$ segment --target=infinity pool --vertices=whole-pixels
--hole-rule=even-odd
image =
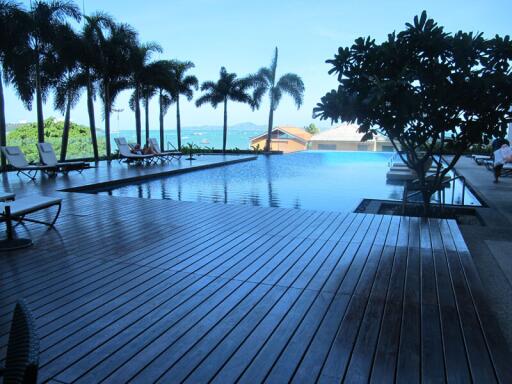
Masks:
[[[107,190],[94,191],[101,194],[157,199],[168,199],[184,201],[217,202],[232,204],[338,211],[345,212],[354,210],[364,198],[388,200],[401,200],[403,191],[401,185],[391,185],[386,183],[386,174],[392,153],[307,151],[291,154],[267,156],[260,156],[257,160],[151,180]],[[462,186],[458,181],[446,191],[447,202],[451,203],[452,191],[453,187],[454,204],[461,204]],[[479,202],[466,187],[464,205],[480,206]]]

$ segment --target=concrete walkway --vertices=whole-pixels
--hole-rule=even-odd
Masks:
[[[488,207],[477,208],[477,211],[485,226],[475,226],[463,225],[459,226],[479,272],[488,297],[488,302],[492,310],[496,315],[510,347],[512,343],[512,177],[501,178],[498,184],[493,183],[493,174],[483,166],[478,166],[471,158],[461,158],[456,167],[457,173],[466,177],[467,182],[485,203]]]

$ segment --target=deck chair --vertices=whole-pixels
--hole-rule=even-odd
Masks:
[[[159,145],[157,140],[154,138],[150,138],[149,140],[149,144],[153,151],[163,157],[169,160],[171,160],[175,158],[178,159],[183,155],[180,151],[176,150],[168,151],[162,151]]]
[[[13,221],[19,224],[25,222],[30,222],[47,225],[49,228],[53,228],[60,214],[62,199],[60,198],[41,196],[30,196],[24,198],[0,203],[0,221],[6,222],[7,230],[7,239],[0,241],[0,251],[19,249],[32,245],[32,241],[29,239],[14,238],[13,225]],[[27,218],[26,215],[50,208],[57,205],[57,211],[52,220],[48,222],[32,218]]]
[[[3,383],[14,383],[33,384],[37,383],[39,364],[39,339],[37,333],[34,319],[24,300],[18,300],[15,307],[11,323],[4,368],[0,370],[0,377],[3,377]]]
[[[11,166],[17,171],[17,175],[22,174],[34,181],[38,171],[49,174],[54,174],[58,169],[56,166],[29,164],[20,148],[16,146],[4,146],[0,148],[0,149],[8,161]]]
[[[41,160],[44,165],[52,166],[58,168],[59,171],[66,174],[71,171],[76,171],[80,173],[85,169],[90,167],[89,163],[81,161],[62,162],[58,162],[56,155],[52,146],[50,143],[37,143],[38,150]]]
[[[486,161],[492,160],[492,157],[487,155],[472,155],[473,160],[479,165],[484,165]]]
[[[154,163],[159,156],[155,155],[134,154],[132,153],[129,145],[124,137],[118,138],[113,138],[118,148],[120,157],[124,159],[129,163],[134,162],[141,164],[150,164]]]

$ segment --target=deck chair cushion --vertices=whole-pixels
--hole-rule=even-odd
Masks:
[[[2,150],[6,156],[9,163],[13,166],[17,168],[21,168],[29,166],[29,164],[20,148],[16,146],[5,146],[7,147],[2,147]]]
[[[47,165],[52,166],[56,166],[58,163],[58,161],[52,146],[50,143],[38,143],[37,145],[40,155],[42,162]]]
[[[10,206],[12,216],[19,216],[38,211],[61,203],[62,199],[58,198],[42,196],[32,196],[24,198],[9,202],[0,203],[0,208],[2,213],[5,214],[5,206]]]
[[[6,148],[6,150],[7,154],[15,156],[18,155],[22,154],[22,153],[19,147],[13,146],[4,147]]]

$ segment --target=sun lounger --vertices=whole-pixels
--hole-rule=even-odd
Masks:
[[[124,159],[128,162],[133,162],[145,164],[151,164],[155,162],[159,157],[158,155],[144,154],[134,154],[132,153],[129,145],[124,137],[118,138],[113,138],[119,150],[120,157]]]
[[[52,229],[58,218],[61,211],[61,207],[62,199],[58,198],[41,196],[31,196],[12,201],[0,203],[0,221],[6,222],[7,228],[7,239],[0,241],[0,250],[12,250],[26,247],[32,244],[31,239],[24,239],[14,238],[13,227],[13,220],[19,223],[26,222],[32,222],[46,225]],[[59,207],[53,219],[49,222],[25,217],[28,215],[55,206]]]
[[[149,144],[152,149],[155,153],[164,157],[170,160],[174,158],[179,159],[183,154],[183,153],[177,150],[167,151],[162,151],[159,145],[157,140],[154,138],[150,138],[149,140]]]
[[[56,155],[51,144],[49,143],[37,143],[38,150],[41,160],[44,165],[52,166],[58,168],[58,170],[64,173],[67,173],[71,171],[77,171],[80,173],[85,169],[90,167],[89,163],[81,161],[62,162],[58,162]]]
[[[7,146],[3,147],[0,147],[0,149],[8,161],[11,166],[17,171],[17,174],[22,174],[28,177],[34,181],[38,171],[40,171],[49,174],[54,174],[59,169],[54,166],[29,164],[20,148],[16,146]]]
[[[491,156],[483,155],[472,155],[473,160],[479,165],[481,165],[485,164],[486,161],[492,160],[492,158]]]

